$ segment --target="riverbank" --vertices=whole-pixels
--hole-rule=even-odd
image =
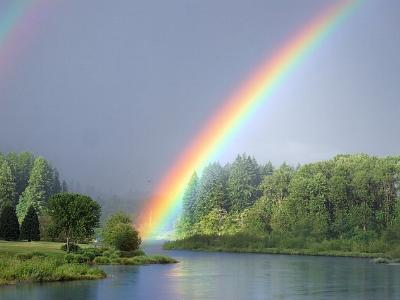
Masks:
[[[190,250],[199,251],[222,252],[245,253],[275,254],[294,255],[319,256],[348,257],[373,258],[383,258],[377,261],[386,261],[390,262],[397,261],[400,257],[398,248],[395,248],[390,251],[360,251],[351,248],[362,249],[359,245],[354,246],[350,241],[344,240],[340,240],[324,241],[319,243],[314,242],[308,247],[267,247],[263,246],[265,240],[261,237],[249,237],[245,236],[195,236],[184,239],[166,242],[162,247],[166,250]]]
[[[61,250],[62,243],[44,242],[16,242],[0,241],[0,286],[26,282],[47,282],[56,281],[89,280],[100,279],[104,278],[108,275],[96,265],[114,264],[129,265],[159,264],[176,263],[177,261],[169,257],[160,255],[148,256],[142,251],[121,252],[105,248],[83,248],[77,253],[73,253],[67,254]]]
[[[105,272],[98,268],[92,267],[86,264],[71,264],[65,263],[64,258],[65,254],[60,249],[61,243],[31,242],[8,242],[0,241],[0,285],[8,285],[25,282],[44,282],[59,281],[86,280],[101,279],[106,277]],[[33,249],[39,249],[34,252]]]

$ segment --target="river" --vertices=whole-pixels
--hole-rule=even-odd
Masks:
[[[86,300],[97,299],[117,300],[122,299],[240,299],[400,299],[400,265],[373,264],[369,259],[350,258],[316,257],[256,254],[213,253],[184,251],[162,251],[160,247],[151,246],[146,249],[149,253],[162,253],[178,259],[181,263],[168,265],[128,266],[104,266],[104,270],[109,274],[108,278],[103,280],[47,283],[41,284],[24,284],[0,288],[0,300],[19,299],[35,299],[39,300],[56,299]]]

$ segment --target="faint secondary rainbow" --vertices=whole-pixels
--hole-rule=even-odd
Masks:
[[[138,228],[144,238],[152,238],[157,236],[165,226],[179,211],[184,190],[195,170],[202,170],[206,164],[215,159],[217,154],[223,149],[226,144],[237,131],[259,107],[263,102],[267,100],[296,66],[304,60],[305,56],[311,52],[319,43],[349,15],[361,0],[346,0],[338,3],[326,9],[290,39],[273,55],[265,61],[233,95],[225,103],[214,115],[172,166],[155,190],[151,198],[140,212],[137,222]]]
[[[49,4],[49,0],[11,0],[8,5],[1,5],[5,8],[0,13],[0,75],[4,75],[8,73],[7,67],[18,60],[15,57],[17,53],[23,50],[26,46],[28,42],[32,37],[32,32],[35,28],[44,10],[44,6]]]

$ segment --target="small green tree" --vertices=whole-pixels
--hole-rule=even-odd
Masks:
[[[7,240],[18,240],[20,235],[20,232],[18,220],[16,214],[14,207],[10,205],[6,205],[2,210],[0,217],[0,238]]]
[[[48,208],[49,215],[52,217],[52,227],[51,232],[66,242],[67,253],[70,251],[70,242],[76,242],[91,238],[94,234],[94,228],[99,225],[101,210],[100,205],[89,197],[80,194],[66,193],[60,193],[52,196],[49,201]]]
[[[35,241],[39,241],[40,239],[39,219],[33,206],[30,206],[26,215],[21,225],[20,239],[22,240]]]
[[[109,217],[101,232],[102,237],[105,243],[118,249],[124,251],[130,251],[138,249],[141,243],[141,239],[137,230],[133,227],[131,218],[127,215],[123,213],[119,212]]]

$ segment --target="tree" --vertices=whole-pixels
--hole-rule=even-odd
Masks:
[[[10,205],[6,205],[2,210],[0,217],[0,238],[7,240],[18,240],[20,235],[20,232],[18,220],[16,214],[14,207]]]
[[[69,189],[68,188],[67,182],[64,180],[62,181],[61,192],[64,192],[62,193],[68,192]]]
[[[31,171],[32,170],[35,158],[33,154],[28,152],[24,152],[20,153],[11,152],[7,154],[6,159],[9,164],[14,178],[15,178],[16,190],[15,198],[14,202],[16,206],[20,196],[27,187]]]
[[[104,242],[109,245],[114,247],[119,250],[124,251],[130,251],[138,249],[141,243],[141,239],[137,230],[133,227],[131,218],[127,215],[121,212],[119,212],[109,217],[101,232],[102,237]]]
[[[218,163],[214,163],[209,165],[204,169],[203,173],[199,182],[199,189],[198,191],[199,195],[195,207],[195,218],[196,222],[200,220],[203,217],[209,214],[211,210],[220,208],[225,209],[227,205],[226,200],[226,181],[227,179],[226,172]]]
[[[99,225],[101,210],[100,205],[89,197],[84,195],[68,193],[60,193],[52,196],[49,201],[48,206],[48,212],[52,219],[52,232],[66,242],[67,253],[70,251],[70,243],[86,240],[90,238],[94,235],[94,228]]]
[[[62,189],[59,177],[59,173],[57,169],[55,167],[53,170],[53,182],[51,190],[51,194],[56,194],[62,192]]]
[[[40,215],[45,207],[49,197],[51,194],[51,190],[53,186],[53,171],[51,167],[47,161],[43,157],[39,157],[35,159],[33,167],[29,178],[29,182],[27,188],[22,194],[21,199],[17,207],[17,214],[20,221],[23,220],[28,210],[31,205],[35,207],[36,212]]]
[[[4,206],[9,205],[14,205],[15,195],[16,194],[15,189],[15,181],[11,171],[11,169],[7,161],[1,158],[0,159],[0,211]]]
[[[26,215],[21,225],[20,235],[20,239],[22,240],[35,241],[39,241],[40,239],[39,219],[33,206],[30,206]]]
[[[198,188],[198,177],[196,172],[194,172],[186,188],[182,199],[183,207],[182,214],[180,218],[176,227],[178,236],[182,237],[187,235],[195,222],[195,208],[197,198]]]
[[[271,200],[271,201],[281,203],[289,194],[289,185],[295,172],[293,168],[284,163],[278,169],[274,171],[272,175],[264,177],[261,187],[264,196]]]
[[[251,206],[259,196],[259,191],[258,187],[260,182],[260,178],[259,167],[256,161],[252,158],[244,154],[238,156],[232,164],[230,168],[229,177],[227,183],[227,187],[229,203],[228,205],[229,209],[236,212],[241,211],[245,208]]]

